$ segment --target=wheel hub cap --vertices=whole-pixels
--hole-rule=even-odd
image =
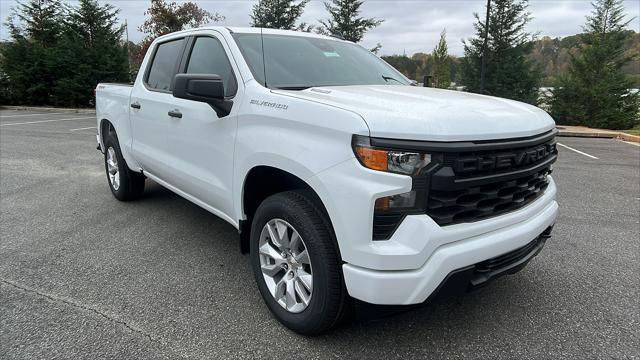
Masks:
[[[107,172],[109,179],[110,183],[114,190],[118,191],[120,184],[120,176],[118,162],[115,151],[113,147],[108,147],[106,157],[107,168]]]
[[[261,270],[266,284],[271,294],[278,303],[289,312],[296,313],[302,312],[310,304],[313,287],[313,281],[311,264],[305,243],[296,230],[288,223],[280,219],[273,219],[264,226],[261,233],[259,243],[259,254]]]

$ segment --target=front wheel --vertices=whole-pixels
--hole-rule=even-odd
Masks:
[[[251,263],[259,290],[269,309],[279,321],[293,331],[306,335],[315,335],[325,331],[336,325],[344,317],[348,298],[343,283],[340,266],[340,258],[335,247],[328,219],[316,205],[311,194],[299,191],[290,191],[274,195],[266,199],[259,207],[253,219],[251,233]]]

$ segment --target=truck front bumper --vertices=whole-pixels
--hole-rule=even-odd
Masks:
[[[389,305],[405,305],[422,303],[427,299],[449,280],[454,280],[464,287],[471,288],[484,285],[485,283],[502,275],[514,273],[523,268],[542,248],[550,233],[558,213],[558,206],[555,200],[550,200],[543,209],[526,220],[505,228],[445,244],[435,249],[423,265],[416,270],[392,271],[383,271],[364,268],[348,264],[343,265],[344,280],[349,293],[352,297],[372,304]],[[536,203],[545,200],[540,198]]]
[[[549,185],[542,195],[530,204],[508,213],[479,221],[445,226],[440,226],[427,215],[407,215],[388,241],[372,241],[372,221],[375,200],[381,197],[410,191],[412,185],[410,177],[364,169],[356,159],[352,159],[328,169],[307,180],[323,201],[332,222],[343,262],[343,272],[347,290],[352,297],[372,304],[391,305],[405,305],[422,303],[437,289],[450,274],[522,248],[536,239],[555,223],[558,213],[558,205],[555,199],[557,190],[553,178],[549,175]]]

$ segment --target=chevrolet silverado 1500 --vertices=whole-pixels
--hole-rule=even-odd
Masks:
[[[206,27],[164,35],[152,43],[134,85],[98,84],[96,94],[99,149],[103,152],[108,183],[115,198],[125,201],[140,198],[148,178],[213,213],[239,230],[240,248],[249,254],[258,289],[273,316],[292,330],[305,334],[316,334],[333,327],[347,313],[353,298],[371,304],[415,304],[424,302],[453,277],[466,289],[476,288],[501,275],[515,273],[541,250],[557,217],[556,187],[550,173],[557,156],[554,120],[542,110],[523,103],[481,95],[413,86],[410,80],[364,48],[336,38],[307,33],[251,28]]]

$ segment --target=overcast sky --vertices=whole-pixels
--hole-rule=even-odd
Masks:
[[[430,52],[437,42],[442,29],[446,27],[450,53],[460,56],[463,52],[461,40],[473,36],[473,12],[484,12],[485,0],[415,0],[411,1],[377,0],[366,0],[362,8],[362,15],[386,20],[381,26],[367,33],[362,44],[372,49],[379,41],[383,46],[381,53],[385,55],[405,53],[411,55],[416,52],[425,51]],[[528,26],[529,31],[554,37],[571,35],[581,32],[581,27],[592,8],[589,0],[530,0],[530,10],[535,18]],[[196,0],[197,4],[212,12],[218,12],[227,18],[218,24],[230,26],[249,26],[251,9],[256,0],[208,0],[204,1]],[[137,30],[144,20],[144,12],[151,1],[133,0],[99,0],[103,3],[108,2],[121,9],[120,18],[128,21],[130,39],[137,42],[145,36]],[[308,23],[317,23],[318,19],[326,17],[323,1],[312,0],[307,6],[301,20]],[[624,0],[628,19],[635,17],[630,26],[636,32],[640,31],[640,23],[637,17],[640,13],[640,0]],[[10,9],[16,4],[16,0],[0,0],[0,14],[4,23],[11,12]],[[7,28],[3,25],[0,35],[3,40],[8,37]]]

